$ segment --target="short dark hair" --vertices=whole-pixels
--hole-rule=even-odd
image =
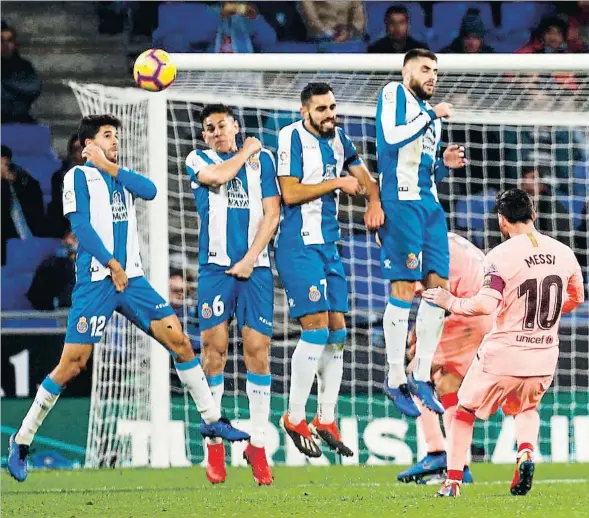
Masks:
[[[515,224],[519,222],[524,223],[532,220],[534,211],[532,200],[527,193],[520,189],[516,188],[511,189],[498,193],[496,197],[495,211],[505,217],[509,223]]]
[[[115,116],[107,114],[100,115],[89,115],[82,118],[78,128],[78,138],[80,143],[84,148],[86,139],[94,139],[102,126],[112,126],[118,129],[122,126],[121,121]]]
[[[403,65],[404,66],[409,62],[415,59],[420,58],[428,58],[433,60],[437,62],[437,58],[436,54],[432,51],[427,49],[420,48],[416,48],[410,50],[406,53],[404,58]]]
[[[566,38],[568,30],[568,25],[564,20],[557,16],[545,16],[541,21],[538,28],[538,36],[542,37],[547,30],[552,27],[558,28],[564,38]]]
[[[190,271],[186,270],[186,275],[182,269],[174,267],[171,267],[169,271],[169,278],[176,277],[180,277],[185,280],[188,284],[193,284],[195,279],[194,278]],[[216,113],[218,112],[214,112],[212,113]]]
[[[209,104],[204,106],[200,114],[200,121],[202,126],[204,127],[204,122],[206,118],[213,114],[225,114],[235,119],[234,113],[231,107],[224,104],[218,103],[220,104]]]
[[[5,145],[1,145],[1,156],[3,157],[7,157],[10,162],[12,159],[13,154],[11,148]]]
[[[384,22],[387,23],[387,21],[390,15],[397,14],[403,14],[408,21],[409,19],[408,11],[406,7],[402,5],[391,5],[391,6],[387,8],[384,18]]]
[[[302,105],[307,104],[313,96],[318,95],[324,95],[330,92],[333,92],[333,88],[329,83],[321,82],[313,82],[307,84],[303,89],[300,96]]]

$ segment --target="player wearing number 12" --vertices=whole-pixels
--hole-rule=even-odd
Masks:
[[[564,244],[536,231],[534,224],[536,217],[531,200],[525,192],[518,189],[512,189],[498,195],[496,204],[500,229],[506,241],[495,248],[486,256],[484,264],[485,274],[482,289],[472,298],[458,298],[441,288],[427,290],[423,295],[426,300],[456,315],[472,316],[492,314],[498,309],[493,328],[484,338],[477,354],[466,374],[458,393],[458,407],[452,421],[448,459],[448,477],[437,496],[459,496],[467,450],[471,443],[475,417],[485,420],[501,408],[504,414],[515,416],[515,426],[518,449],[515,474],[510,488],[513,495],[524,495],[531,489],[534,470],[533,453],[538,441],[540,421],[537,407],[552,381],[559,357],[559,326],[561,315],[570,312],[583,302],[584,296],[581,268],[572,250]]]
[[[117,165],[119,120],[109,115],[90,115],[82,119],[78,131],[79,141],[84,147],[82,154],[87,160],[84,166],[76,166],[65,174],[63,193],[63,209],[79,242],[76,264],[76,279],[63,351],[59,364],[45,379],[39,388],[34,401],[18,432],[10,437],[8,467],[10,474],[20,482],[27,478],[27,459],[30,444],[44,419],[56,402],[64,386],[84,369],[95,343],[100,341],[106,324],[115,310],[121,313],[142,330],[152,336],[168,350],[174,359],[179,378],[189,390],[203,419],[200,430],[205,437],[222,437],[228,440],[247,440],[248,434],[235,429],[222,417],[216,406],[199,361],[172,308],[151,286],[145,278],[139,253],[138,224],[135,212],[135,197],[151,201],[156,195],[156,186],[146,177]],[[160,367],[167,369],[167,364]]]
[[[304,119],[280,129],[278,149],[279,159],[278,174],[284,203],[276,249],[276,266],[288,298],[290,315],[299,320],[303,332],[292,357],[289,408],[280,423],[301,453],[313,458],[323,455],[311,436],[311,432],[340,454],[350,456],[354,453],[342,442],[335,418],[335,410],[343,373],[343,350],[347,335],[344,316],[348,309],[348,287],[341,259],[335,244],[341,238],[337,218],[339,189],[350,195],[360,194],[362,188],[370,201],[364,220],[369,229],[378,229],[384,218],[380,204],[378,187],[357,152],[354,145],[342,129],[336,126],[336,102],[331,86],[325,83],[309,83],[301,93],[301,113]],[[306,419],[305,408],[316,374],[318,381],[318,412],[309,429]],[[346,167],[352,176],[340,177]]]
[[[220,409],[224,386],[223,374],[229,343],[229,320],[235,316],[243,338],[244,362],[247,370],[246,387],[250,411],[251,439],[243,454],[251,466],[254,478],[259,484],[268,485],[272,483],[272,472],[267,462],[264,433],[269,421],[271,376],[269,368],[269,349],[272,333],[273,311],[273,282],[268,247],[277,227],[280,213],[280,202],[273,156],[253,137],[246,138],[240,150],[235,140],[240,128],[230,107],[220,104],[204,106],[200,116],[204,140],[210,149],[191,152],[185,160],[200,220],[198,298],[204,369],[216,403]],[[224,445],[220,440],[207,440],[207,476],[212,484],[223,482],[226,476]]]

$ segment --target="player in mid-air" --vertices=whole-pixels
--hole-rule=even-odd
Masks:
[[[17,433],[11,436],[9,442],[8,470],[17,481],[24,481],[27,476],[27,459],[31,442],[46,416],[55,404],[64,386],[84,369],[95,344],[100,341],[108,321],[115,310],[121,313],[142,330],[152,336],[170,352],[180,379],[190,392],[203,419],[200,429],[203,436],[224,438],[230,441],[249,439],[249,435],[233,428],[221,415],[214,401],[199,361],[172,308],[151,286],[144,276],[139,250],[138,225],[135,210],[135,198],[150,200],[156,196],[156,185],[146,177],[117,165],[120,121],[111,115],[91,115],[83,118],[78,129],[79,141],[84,146],[83,155],[87,160],[84,166],[75,166],[65,174],[63,190],[63,209],[79,242],[76,264],[76,279],[63,351],[58,365],[44,380],[39,388],[34,401]]]
[[[471,318],[458,315],[450,315],[445,321],[443,332],[434,356],[432,366],[432,379],[435,385],[436,392],[444,408],[443,421],[447,441],[449,441],[450,426],[456,410],[458,390],[483,338],[491,329],[494,315],[482,315]],[[424,436],[427,447],[427,455],[414,465],[398,474],[397,479],[404,482],[415,481],[433,483],[437,475],[442,475],[447,469],[447,458],[439,415],[423,406],[416,397],[415,402],[422,414],[417,419],[417,424]],[[467,297],[475,295],[483,285],[484,271],[483,267],[484,253],[467,240],[456,234],[449,231],[448,236],[450,260],[449,279],[449,290],[452,295],[459,297]],[[412,360],[408,367],[408,373],[413,369],[415,345],[415,326],[409,332],[408,349],[408,357]],[[472,475],[466,466],[464,472],[464,482],[472,482]]]
[[[269,354],[273,317],[273,282],[268,245],[276,230],[280,215],[280,199],[273,156],[253,137],[246,138],[241,148],[237,147],[236,137],[239,132],[239,126],[230,107],[221,104],[205,105],[200,115],[203,138],[209,149],[192,151],[185,160],[200,220],[198,299],[204,370],[216,404],[220,409],[224,386],[223,374],[229,345],[229,320],[235,316],[242,334],[244,358],[247,371],[246,382],[251,424],[251,439],[243,454],[251,466],[254,478],[259,484],[268,485],[272,483],[272,472],[267,462],[264,433],[269,421],[271,376],[269,368]],[[224,442],[214,438],[207,440],[207,476],[213,484],[223,482],[226,477]]]
[[[524,495],[531,489],[534,470],[533,453],[538,440],[540,421],[537,407],[553,379],[559,356],[559,326],[561,315],[573,310],[584,301],[583,279],[580,266],[572,250],[565,245],[537,231],[534,226],[536,215],[530,198],[523,190],[511,189],[498,195],[496,204],[500,229],[506,240],[486,255],[485,262],[485,276],[483,286],[477,295],[469,298],[456,297],[442,288],[426,290],[422,296],[431,303],[456,315],[468,316],[487,315],[497,312],[492,330],[485,337],[465,377],[458,393],[458,407],[451,426],[448,460],[448,478],[438,492],[438,496],[459,496],[467,450],[471,444],[475,417],[485,420],[501,408],[504,414],[515,416],[515,427],[518,450],[515,471],[511,486],[512,495]]]
[[[288,299],[290,316],[299,321],[302,333],[291,359],[291,380],[288,412],[281,418],[281,425],[301,452],[310,457],[319,457],[322,453],[312,437],[311,432],[340,454],[350,456],[354,453],[343,444],[335,419],[335,409],[343,375],[343,351],[347,336],[344,315],[348,310],[348,287],[342,263],[336,245],[340,238],[339,225],[337,219],[339,190],[354,196],[364,191],[368,199],[368,207],[363,220],[369,229],[377,229],[382,225],[384,217],[379,198],[379,190],[348,136],[337,125],[337,106],[331,86],[325,83],[310,83],[301,92],[301,112],[303,119],[280,129],[278,145],[278,174],[283,200],[282,216],[276,246],[276,265]],[[305,408],[316,375],[318,382],[318,411],[309,428]],[[345,168],[350,176],[340,176]]]
[[[464,148],[450,144],[440,159],[442,125],[441,118],[450,118],[452,106],[444,101],[432,108],[427,101],[433,96],[437,82],[438,68],[436,54],[426,49],[413,49],[406,53],[402,70],[403,82],[389,82],[379,94],[376,117],[376,138],[382,205],[385,215],[385,222],[379,233],[382,244],[381,253],[381,266],[384,277],[390,281],[390,297],[384,313],[383,323],[388,369],[383,389],[401,413],[416,418],[420,413],[411,396],[416,395],[427,408],[441,414],[444,410],[429,383],[433,356],[441,335],[444,321],[444,311],[422,299],[415,319],[417,336],[415,368],[410,376],[406,376],[404,363],[410,308],[415,294],[417,281],[421,281],[426,288],[448,287],[449,257],[445,212],[439,203],[435,184],[448,174],[448,168],[459,168],[465,165]]]

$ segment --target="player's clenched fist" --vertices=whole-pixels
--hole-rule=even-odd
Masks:
[[[360,194],[362,189],[361,185],[355,177],[351,176],[347,176],[339,178],[339,188],[345,193],[354,196]]]
[[[111,259],[108,264],[111,271],[111,278],[117,292],[123,292],[128,284],[128,278],[125,271],[120,264],[116,259]]]
[[[260,140],[254,137],[247,137],[244,142],[242,148],[249,157],[261,151],[262,147]]]
[[[433,107],[433,109],[436,114],[438,118],[444,118],[448,119],[451,118],[453,105],[450,103],[442,102]]]

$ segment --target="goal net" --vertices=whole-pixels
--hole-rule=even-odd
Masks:
[[[500,56],[461,57],[458,61],[441,55],[438,89],[431,102],[453,102],[455,113],[444,125],[443,144],[464,144],[470,164],[453,172],[438,188],[450,230],[462,235],[487,252],[501,240],[492,212],[497,190],[525,184],[537,190],[538,227],[573,248],[587,272],[587,211],[589,163],[589,64],[576,57],[574,63],[538,56]],[[72,84],[84,114],[96,110],[113,112],[122,118],[123,162],[150,174],[167,175],[167,237],[169,261],[155,264],[158,269],[178,268],[185,275],[188,300],[194,294],[198,280],[198,217],[184,162],[191,150],[204,148],[198,115],[205,104],[222,102],[234,108],[242,136],[257,136],[269,150],[276,152],[278,129],[298,119],[300,90],[310,81],[327,81],[333,86],[338,104],[338,121],[355,143],[371,171],[376,173],[375,110],[378,91],[390,80],[401,80],[399,60],[384,63],[369,56],[304,56],[246,55],[225,56],[175,55],[180,71],[176,83],[163,94],[147,94],[139,90]],[[365,200],[341,194],[338,214],[342,231],[341,251],[349,282],[350,311],[346,318],[349,335],[344,357],[345,369],[337,413],[344,441],[356,452],[351,459],[339,459],[327,452],[312,463],[411,463],[426,452],[414,421],[401,417],[383,394],[385,355],[382,321],[388,287],[381,277],[378,246],[363,224]],[[131,457],[133,435],[117,434],[116,419],[149,421],[154,403],[150,400],[149,373],[163,365],[150,365],[148,343],[125,324],[121,328],[124,356],[108,332],[95,361],[87,463],[96,466],[106,444],[119,448],[117,464],[137,464]],[[541,404],[540,452],[545,461],[589,461],[589,313],[586,305],[562,320],[560,361],[553,386]],[[290,319],[283,289],[275,272],[274,333],[271,350],[272,394],[271,424],[267,432],[268,450],[274,462],[297,466],[308,462],[277,427],[287,407],[290,359],[300,334],[298,324]],[[185,456],[175,454],[171,463],[202,463],[204,452],[198,429],[200,418],[190,398],[170,368],[171,394],[169,413],[172,422],[183,430]],[[514,447],[514,421],[499,414],[486,422],[477,422],[472,453],[474,459],[512,463]],[[225,376],[224,414],[248,428],[248,414],[242,344],[234,322]],[[167,152],[166,171],[156,171],[146,163],[155,143]],[[167,133],[165,140],[148,142],[146,127],[163,126]],[[234,465],[242,465],[241,445],[232,446],[229,454]],[[189,304],[179,313],[186,326],[192,323],[193,309]],[[312,396],[306,410],[311,419],[317,403]],[[161,105],[159,111],[147,109],[156,98]],[[147,235],[150,228],[139,229]]]

